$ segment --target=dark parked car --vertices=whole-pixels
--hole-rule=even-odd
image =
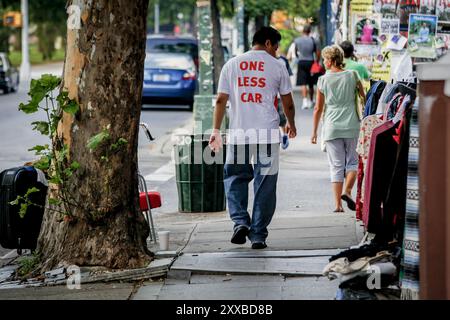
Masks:
[[[197,72],[195,64],[193,60],[189,54],[181,53],[152,52],[147,54],[145,61],[144,79],[143,88],[143,98],[144,102],[158,102],[162,100],[173,102],[187,103],[192,111],[197,82]]]
[[[8,57],[5,53],[0,53],[0,89],[3,90],[3,93],[16,92],[18,88],[19,82],[19,74],[17,69],[11,65],[10,61]]]
[[[194,61],[198,71],[199,66],[198,45],[198,41],[196,38],[189,36],[179,36],[157,35],[147,35],[146,50],[148,52],[162,52],[181,53],[185,53],[190,55]],[[224,57],[225,62],[230,58],[229,49],[223,45]]]
[[[198,50],[198,41],[193,37],[186,36],[184,37],[178,36],[156,35],[147,35],[146,50],[148,52],[161,52],[178,53],[182,53],[189,54],[192,58],[198,70],[199,65]]]

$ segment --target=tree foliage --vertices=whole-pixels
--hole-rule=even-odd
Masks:
[[[13,10],[15,11],[20,10],[20,2],[16,1],[6,0],[0,0],[0,52],[9,52],[9,36],[14,32],[13,28],[3,26],[3,15],[8,11]]]
[[[43,60],[51,60],[55,49],[55,42],[58,36],[62,36],[64,39],[66,32],[66,21],[67,17],[66,8],[66,0],[30,0],[29,5],[30,22],[37,25],[37,35],[39,43],[38,47],[43,56]]]

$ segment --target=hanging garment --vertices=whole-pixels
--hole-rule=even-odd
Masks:
[[[367,94],[367,96],[364,113],[364,117],[375,114],[378,106],[378,103],[385,87],[386,86],[386,82],[382,80],[379,80],[372,85]]]
[[[406,198],[406,173],[408,149],[408,143],[404,142],[409,138],[409,123],[411,112],[411,99],[407,95],[401,102],[397,112],[393,118],[374,129],[372,134],[369,154],[367,164],[364,191],[363,221],[368,232],[375,233],[378,242],[388,242],[393,239],[398,218],[404,217],[404,202]],[[397,140],[393,138],[397,136]]]
[[[395,90],[395,85],[393,84],[388,83],[385,87],[382,93],[378,102],[378,105],[376,110],[376,114],[384,114],[386,107],[387,106],[389,101],[385,99],[388,97],[392,90]]]
[[[418,169],[419,159],[419,141],[418,100],[417,98],[412,111],[409,144],[408,167],[407,190],[406,208],[405,227],[405,231],[403,245],[403,253],[401,275],[401,299],[406,300],[419,300],[419,173]]]
[[[360,157],[358,169],[357,182],[356,213],[356,219],[361,220],[363,215],[365,180],[365,172],[367,165],[367,161],[369,153],[372,134],[374,129],[379,126],[384,122],[384,117],[381,115],[371,115],[364,118],[361,124],[360,134],[358,142],[357,151]],[[389,109],[398,107],[399,101],[402,97],[401,93],[396,93],[396,88],[399,86],[391,86],[392,91],[388,92],[387,94],[391,99],[388,103],[384,111]]]
[[[358,159],[359,160],[358,164],[357,179],[357,185],[356,206],[356,219],[360,221],[362,220],[362,213],[363,207],[362,196],[364,173],[364,166],[362,162],[362,158],[360,155]]]

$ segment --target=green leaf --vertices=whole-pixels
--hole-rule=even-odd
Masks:
[[[58,95],[56,99],[61,107],[62,106],[67,102],[65,101],[69,100],[68,96],[68,92],[66,91],[61,91]]]
[[[31,123],[34,127],[33,126],[33,130],[37,130],[38,131],[43,135],[48,135],[49,133],[49,123],[44,121],[37,121]]]
[[[48,89],[47,91],[42,85],[40,80],[32,79],[31,82],[30,90],[29,94],[31,98],[31,102],[29,103],[32,103],[37,106],[38,106],[41,101],[45,98],[48,93]]]
[[[39,80],[38,80],[42,86],[46,91],[52,91],[56,89],[60,84],[61,82],[61,78],[51,74],[43,74]]]
[[[26,194],[25,196],[26,198],[30,195],[32,194],[41,191],[37,188],[35,187],[31,187],[33,188],[28,189]]]
[[[67,103],[62,105],[62,110],[67,113],[74,115],[78,112],[79,108],[79,107],[75,100],[69,100]]]
[[[111,145],[111,150],[114,151],[127,144],[128,143],[126,139],[122,138],[119,138],[117,142]]]
[[[52,132],[55,134],[57,130],[58,124],[62,117],[59,115],[53,114],[53,112],[50,116],[51,122],[50,127]]]
[[[88,140],[87,147],[92,151],[98,148],[99,145],[108,139],[109,139],[110,136],[107,130],[103,130],[103,131],[96,135],[92,137]]]
[[[74,160],[70,166],[70,170],[71,169],[74,171],[80,168],[80,164],[77,162],[75,161]]]
[[[50,178],[49,181],[50,183],[58,185],[62,184],[63,181],[62,180],[58,175],[55,176]]]
[[[51,157],[49,156],[44,156],[36,162],[34,164],[35,168],[39,169],[43,171],[47,171],[50,167]]]
[[[63,173],[64,173],[64,177],[66,178],[70,178],[73,174],[72,170],[70,168],[66,168]]]
[[[37,155],[41,155],[46,154],[43,151],[49,150],[49,146],[47,143],[46,145],[42,146],[44,145],[37,145],[32,148],[28,149],[28,151],[35,151],[36,156]]]
[[[19,200],[22,198],[19,196],[13,201],[9,202],[10,205],[18,205],[19,204]]]
[[[38,103],[35,103],[30,101],[28,104],[20,103],[19,108],[19,110],[23,111],[24,113],[29,114],[34,113],[38,111]]]
[[[28,204],[26,203],[22,203],[20,207],[19,214],[20,218],[24,218],[26,214],[28,206]]]
[[[48,201],[49,205],[60,205],[62,202],[60,200],[53,198],[49,198]]]

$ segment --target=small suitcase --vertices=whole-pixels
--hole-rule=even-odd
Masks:
[[[48,187],[46,185],[45,177],[42,176],[38,177],[38,171],[33,167],[24,167],[11,168],[0,173],[0,244],[3,248],[12,249],[17,249],[20,255],[22,249],[29,249],[34,250],[37,246],[37,242],[42,222],[47,191]],[[34,186],[41,191],[33,193],[29,196],[29,200],[40,206],[30,205],[27,210],[25,217],[21,218],[19,215],[20,205],[11,205],[10,202],[16,200],[17,196],[24,196],[28,190]]]

